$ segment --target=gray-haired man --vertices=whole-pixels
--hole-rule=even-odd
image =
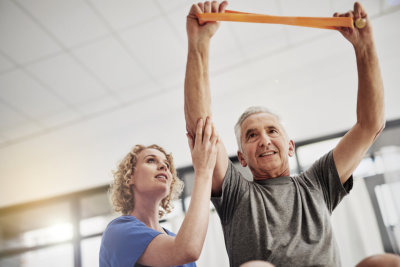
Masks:
[[[360,4],[356,3],[353,11],[333,16],[349,16],[367,19],[367,26],[362,29],[342,28],[338,29],[353,46],[356,54],[359,81],[357,107],[357,122],[340,141],[336,147],[318,160],[306,171],[297,176],[290,176],[289,157],[293,156],[295,147],[294,142],[289,139],[278,117],[266,110],[254,108],[246,111],[239,120],[236,129],[239,147],[238,158],[242,166],[248,166],[253,176],[253,181],[246,181],[229,160],[224,144],[220,141],[217,162],[213,175],[212,200],[220,217],[223,228],[226,246],[231,266],[237,266],[251,260],[261,260],[268,261],[278,266],[340,266],[340,260],[330,224],[330,214],[352,187],[352,173],[360,162],[368,149],[384,126],[384,107],[383,86],[370,24],[367,15]],[[224,12],[228,2],[219,3],[215,1],[193,4],[187,19],[188,47],[188,57],[185,84],[185,115],[188,134],[194,135],[197,120],[211,115],[208,73],[208,59],[210,39],[219,27],[219,23],[211,22],[200,25],[195,14],[203,12]]]

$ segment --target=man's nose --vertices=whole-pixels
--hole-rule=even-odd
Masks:
[[[271,140],[269,136],[265,133],[261,135],[259,143],[259,146],[262,147],[264,146],[265,147],[270,145],[271,144]]]

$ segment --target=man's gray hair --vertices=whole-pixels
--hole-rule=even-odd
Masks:
[[[280,123],[280,117],[266,108],[261,106],[253,106],[246,109],[239,118],[234,128],[235,134],[239,149],[242,153],[241,136],[241,127],[243,122],[250,116],[254,114],[263,113],[271,114],[271,115],[275,116],[278,120]]]

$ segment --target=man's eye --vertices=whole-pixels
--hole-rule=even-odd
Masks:
[[[255,133],[251,133],[247,135],[247,140],[248,140],[252,139],[256,137],[256,134]]]

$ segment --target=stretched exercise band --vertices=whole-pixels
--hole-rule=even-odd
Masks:
[[[336,29],[336,27],[348,27],[353,28],[353,18],[349,17],[301,17],[279,16],[275,16],[259,14],[241,12],[229,10],[225,10],[225,13],[201,13],[196,15],[201,23],[209,21],[226,21],[245,22],[262,23],[281,24],[298,26],[318,28],[327,29]],[[365,19],[360,18],[355,21],[356,27],[360,29],[364,27],[366,23]]]

